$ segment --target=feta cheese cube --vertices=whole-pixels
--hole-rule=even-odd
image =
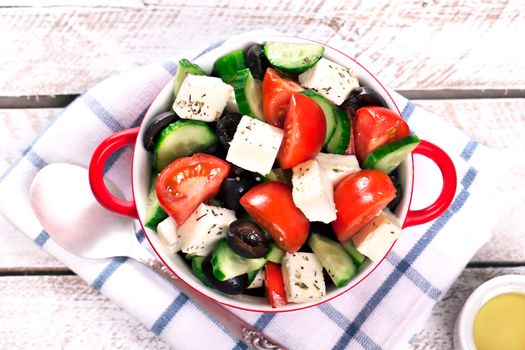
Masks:
[[[319,153],[316,158],[316,159],[324,170],[325,170],[333,185],[337,185],[341,179],[352,173],[356,172],[360,170],[359,164],[357,158],[353,155],[345,155],[335,154]]]
[[[366,256],[372,261],[378,261],[382,259],[389,250],[393,244],[401,234],[401,226],[397,219],[389,210],[385,209],[380,215],[376,217],[353,237],[352,238],[354,245],[359,252]]]
[[[336,218],[336,209],[334,199],[332,182],[326,172],[319,164],[318,160],[309,160],[293,167],[292,185],[293,185],[292,195],[294,203],[305,215],[311,221],[320,221],[326,223],[333,222]]]
[[[349,96],[352,90],[360,86],[356,73],[349,68],[340,65],[324,58],[321,58],[314,66],[305,72],[299,75],[298,79],[300,84],[305,87],[315,90],[332,102],[337,105],[341,105]]]
[[[238,107],[235,96],[234,89],[229,84],[229,95],[225,109],[230,112],[236,113],[240,113]]]
[[[173,109],[180,118],[198,120],[209,122],[219,119],[226,105],[230,95],[231,86],[223,82],[220,78],[188,74],[184,80],[173,104]]]
[[[323,298],[326,293],[326,287],[323,275],[322,266],[318,258],[312,253],[286,253],[282,261],[282,268],[284,285],[288,301],[298,303],[315,301]]]
[[[284,131],[254,118],[247,116],[243,116],[238,126],[230,145],[227,155],[226,160],[238,166],[247,170],[265,175],[271,171],[284,136]]]
[[[202,256],[206,256],[211,253],[217,241],[225,237],[230,223],[236,220],[234,211],[228,209],[202,204],[199,206],[184,223],[177,230],[179,240],[179,244],[182,252],[193,255]]]
[[[165,246],[168,251],[173,254],[180,250],[179,241],[177,233],[177,228],[176,223],[174,219],[170,217],[168,217],[157,225],[157,232],[161,241]]]

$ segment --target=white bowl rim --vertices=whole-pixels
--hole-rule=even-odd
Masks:
[[[290,303],[283,307],[273,308],[261,298],[242,295],[231,296],[218,292],[203,285],[189,269],[187,265],[180,256],[168,253],[155,231],[144,226],[145,205],[150,174],[150,168],[147,164],[148,154],[141,146],[142,136],[148,119],[170,108],[173,78],[163,89],[153,102],[144,117],[134,149],[132,169],[132,192],[137,209],[140,224],[151,246],[163,263],[183,282],[195,291],[204,295],[215,301],[225,305],[248,311],[261,312],[280,312],[295,311],[315,306],[324,303],[345,293],[359,284],[365,279],[381,264],[395,244],[393,244],[383,258],[379,261],[371,263],[364,269],[345,286],[328,291],[323,299],[308,303]],[[271,41],[302,42],[316,42],[312,40],[282,35],[255,34],[253,37],[246,33],[231,38],[215,48],[205,53],[193,61],[209,73],[215,59],[221,55],[256,42]],[[387,90],[372,73],[348,55],[323,43],[318,43],[325,46],[325,57],[358,71],[358,77],[362,80],[367,80],[366,86],[371,86],[385,98],[389,107],[395,110],[401,115],[400,110]],[[412,198],[414,169],[413,168],[413,157],[411,156],[400,166],[400,177],[403,187],[403,199],[394,212],[400,223],[404,223]]]

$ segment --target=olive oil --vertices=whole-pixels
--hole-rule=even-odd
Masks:
[[[497,296],[489,300],[482,306],[475,319],[473,333],[475,343],[477,350],[497,350],[501,349],[510,350],[525,350],[525,294],[513,293],[506,293]]]

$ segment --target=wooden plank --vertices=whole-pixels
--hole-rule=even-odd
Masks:
[[[68,106],[73,100],[79,96],[78,94],[62,94],[58,95],[38,95],[16,96],[0,96],[0,109],[17,109],[40,108],[44,109],[55,108],[63,108]]]
[[[465,270],[444,297],[435,306],[429,319],[421,332],[413,339],[412,350],[431,350],[454,349],[452,342],[455,321],[464,303],[470,294],[480,285],[491,278],[508,274],[525,274],[525,266],[518,268],[478,269],[469,269]]]
[[[0,8],[5,7],[52,7],[56,6],[79,7],[135,7],[135,8],[144,6],[143,2],[139,0],[0,0]]]
[[[525,135],[525,117],[522,111],[525,110],[525,99],[510,99],[476,100],[416,101],[419,105],[441,116],[479,141],[489,146],[503,150],[512,150],[520,154],[525,154],[525,145],[522,141],[522,135]],[[60,110],[56,109],[33,109],[29,110],[0,110],[0,174],[17,158],[27,144],[41,131]],[[494,239],[479,251],[473,261],[478,262],[525,262],[525,241],[523,240],[525,220],[521,214],[523,204],[512,209],[494,230]],[[3,242],[0,246],[0,269],[39,269],[63,267],[63,265],[41,250],[0,215],[0,233]],[[525,183],[525,163],[512,168],[514,178],[519,182]],[[524,188],[516,188],[518,192]]]
[[[488,146],[500,149],[515,149],[516,151],[525,150],[525,144],[523,141],[523,133],[525,130],[525,114],[523,113],[525,106],[525,99],[477,99],[473,100],[417,100],[416,104],[440,116],[478,141]]]
[[[142,349],[169,349],[168,345],[110,300],[86,284],[78,276],[40,276],[38,277],[0,277],[0,316],[0,348],[5,349]]]
[[[395,90],[405,97],[412,100],[435,100],[442,99],[440,100],[453,99],[484,99],[507,98],[525,98],[525,89],[496,89],[485,88],[481,89],[427,89],[423,90],[419,89],[415,90]]]
[[[307,3],[290,1],[271,0],[262,2],[216,0],[210,1],[157,0],[145,2],[144,7],[132,8],[97,7],[1,8],[0,30],[3,53],[0,57],[0,65],[10,68],[0,71],[0,95],[21,95],[78,93],[104,78],[135,66],[165,59],[180,51],[197,47],[240,32],[263,27],[274,28],[287,34],[310,38],[338,47],[357,59],[379,77],[386,85],[399,89],[483,88],[523,88],[525,64],[513,38],[525,37],[525,3],[521,1],[507,1],[491,0],[480,3],[474,0],[441,2],[431,1],[389,2],[313,0]]]
[[[449,89],[419,90],[395,90],[407,99],[416,100],[438,100],[461,99],[487,99],[510,98],[525,98],[525,89]],[[0,109],[19,109],[42,108],[63,108],[68,106],[80,94],[57,94],[53,95],[35,95],[13,96],[0,96]]]

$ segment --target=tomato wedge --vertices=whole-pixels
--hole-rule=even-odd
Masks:
[[[288,252],[292,253],[297,251],[305,243],[308,236],[310,224],[308,220],[305,216],[295,205],[292,198],[292,188],[285,184],[277,182],[266,182],[256,186],[251,189],[240,199],[240,203],[254,220],[258,224],[268,233],[279,247]]]
[[[350,141],[346,151],[345,152],[346,155],[354,155],[356,154],[355,147],[354,125],[354,123],[353,118],[351,121],[351,124]]]
[[[160,206],[175,220],[177,226],[181,226],[200,204],[212,197],[218,192],[221,183],[228,175],[230,168],[230,164],[212,155],[198,153],[190,157],[178,158],[167,166],[159,175],[156,185],[156,192]]]
[[[410,130],[408,124],[403,120],[401,116],[391,110],[381,107],[364,107],[357,110],[353,124],[354,130],[353,135],[355,139],[355,149],[358,160],[362,163],[368,154],[377,148],[388,143],[397,141],[410,135]]]
[[[332,222],[332,226],[340,242],[346,242],[374,218],[396,195],[396,190],[388,175],[378,170],[363,170],[346,176],[336,187],[334,193],[334,199],[337,211],[337,216],[336,220]]]
[[[319,153],[323,146],[326,133],[326,121],[323,110],[314,100],[304,95],[297,93],[292,93],[289,106],[284,125],[285,134],[277,158],[281,168],[287,169],[313,158]]]
[[[284,120],[287,112],[292,92],[297,92],[305,89],[293,81],[281,77],[274,68],[267,68],[262,84],[263,104],[263,111],[267,123],[282,128],[284,124]]]
[[[284,306],[288,303],[285,290],[284,284],[284,280],[282,272],[281,265],[271,262],[267,262],[265,268],[265,280],[266,296],[272,307],[280,307]]]

